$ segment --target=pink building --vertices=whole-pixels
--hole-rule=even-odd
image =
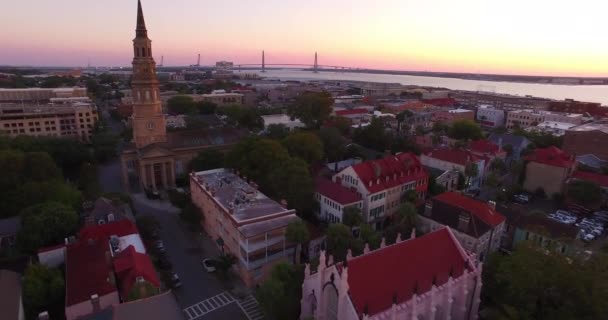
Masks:
[[[326,259],[325,252],[321,254],[318,270],[313,271],[306,265],[301,304],[301,319],[313,317],[317,320],[392,319],[439,319],[446,320],[477,319],[480,300],[482,267],[462,247],[448,228],[444,228],[418,238],[401,241],[399,236],[396,243],[370,252],[367,247],[363,255],[356,257],[347,256],[347,261],[334,264],[332,256]]]

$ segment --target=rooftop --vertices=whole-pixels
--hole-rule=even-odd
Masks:
[[[422,166],[417,156],[411,153],[401,153],[397,155],[393,155],[380,159],[367,161],[353,166],[353,169],[362,181],[368,191],[373,194],[408,182],[415,181],[422,178],[427,177],[427,173]]]
[[[608,120],[602,120],[596,122],[585,124],[571,128],[570,127],[569,131],[600,131],[604,133],[608,134]]]
[[[104,224],[99,225],[87,226],[81,229],[79,233],[78,238],[83,241],[93,240],[100,241],[104,241],[107,245],[107,242],[112,236],[123,237],[133,234],[137,234],[139,233],[137,228],[133,222],[129,220],[122,220],[120,221]]]
[[[103,241],[81,241],[71,245],[67,246],[65,259],[66,285],[66,306],[71,306],[89,300],[92,295],[97,294],[100,298],[105,295],[117,291],[113,278],[113,271],[111,262],[109,258],[109,247],[107,242]]]
[[[356,202],[361,201],[361,195],[355,191],[347,188],[343,186],[339,183],[322,177],[316,178],[316,183],[315,190],[320,194],[340,204],[345,205],[351,204]]]
[[[492,141],[484,139],[473,141],[472,141],[469,146],[470,150],[474,152],[481,153],[496,154],[500,152],[500,147]]]
[[[223,210],[239,225],[242,232],[249,234],[256,234],[282,227],[294,220],[291,217],[297,218],[294,210],[289,210],[260,192],[254,184],[249,183],[230,171],[224,168],[193,173],[192,179],[205,190],[212,195],[215,200],[221,205]],[[286,217],[290,219],[277,219]],[[248,224],[250,226],[242,226]]]
[[[301,121],[297,119],[292,120],[290,116],[285,114],[274,114],[272,115],[265,115],[261,116],[264,122],[264,123],[283,124],[297,123],[301,123]]]
[[[357,108],[355,109],[343,110],[337,111],[334,113],[338,116],[358,115],[362,115],[369,114],[369,111],[366,109],[361,108]]]
[[[415,292],[420,295],[430,290],[434,281],[437,286],[445,284],[450,276],[456,278],[462,275],[466,269],[470,271],[474,268],[469,261],[463,249],[448,228],[444,228],[414,239],[408,240],[373,251],[368,254],[356,257],[348,261],[348,281],[351,299],[358,314],[363,314],[366,308],[369,316],[374,315],[390,308],[393,304],[393,298],[399,303],[409,300]]]
[[[423,155],[444,161],[454,163],[465,166],[470,163],[476,161],[481,160],[475,155],[471,152],[467,150],[451,148],[438,148],[425,152]]]
[[[581,180],[592,182],[597,184],[602,187],[607,188],[608,188],[608,175],[601,174],[592,172],[582,171],[575,171],[572,175],[571,177],[576,179]]]
[[[572,156],[558,148],[554,146],[549,147],[541,149],[535,149],[534,153],[525,158],[530,161],[558,167],[569,168],[575,164],[575,160]]]
[[[138,277],[142,277],[147,281],[155,286],[155,287],[160,288],[160,280],[159,280],[155,269],[149,257],[145,254],[137,252],[133,246],[129,246],[114,258],[114,268],[121,285],[121,298],[122,296],[124,301],[129,295],[129,293],[136,282]]]

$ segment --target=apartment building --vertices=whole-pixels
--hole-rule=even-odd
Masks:
[[[238,260],[235,269],[246,285],[251,287],[263,281],[268,275],[273,265],[280,262],[292,262],[295,254],[295,244],[287,242],[285,235],[286,228],[288,224],[299,220],[294,210],[289,210],[286,203],[279,204],[258,191],[255,183],[249,183],[241,177],[227,169],[219,169],[190,173],[190,186],[193,203],[203,211],[204,219],[200,222],[207,234],[215,240],[220,249],[224,252],[233,254]]]
[[[210,94],[206,94],[200,95],[200,99],[194,99],[196,100],[200,100],[214,103],[220,107],[230,105],[244,105],[244,95],[239,93],[228,93],[224,92],[215,92]]]
[[[13,137],[21,135],[36,136],[44,136],[74,138],[84,142],[89,142],[94,129],[95,125],[99,118],[96,106],[91,103],[75,102],[77,103],[69,103],[38,105],[6,104],[0,104],[0,132]]]
[[[38,102],[48,101],[53,98],[64,98],[87,97],[87,88],[75,87],[73,88],[23,88],[19,89],[7,88],[0,88],[0,102],[23,102],[40,101]]]
[[[536,126],[541,123],[548,121],[549,122],[555,122],[568,123],[576,125],[579,125],[583,123],[583,114],[578,114],[566,113],[527,109],[525,110],[509,111],[507,115],[506,128],[511,129],[517,127],[525,129],[532,126]]]
[[[524,109],[543,110],[547,110],[550,100],[548,99],[529,96],[517,96],[479,91],[475,92],[471,91],[452,91],[449,96],[457,101],[460,106],[467,107],[476,107],[479,105],[488,105],[498,109],[507,111]]]
[[[481,126],[489,128],[494,128],[506,125],[505,124],[505,111],[500,109],[493,108],[492,106],[486,105],[482,105],[477,108],[477,112],[476,117],[477,121]]]
[[[426,196],[428,188],[428,175],[416,155],[409,153],[401,153],[380,159],[363,162],[346,168],[333,176],[333,181],[340,183],[345,187],[358,193],[362,200],[362,216],[367,223],[374,224],[375,228],[380,229],[385,219],[395,213],[399,208],[403,200],[403,196],[410,190],[414,190],[421,201]]]

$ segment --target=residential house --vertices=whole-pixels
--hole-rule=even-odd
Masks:
[[[533,154],[526,157],[526,173],[523,188],[529,192],[535,192],[542,189],[547,196],[551,197],[556,194],[563,194],[565,183],[568,178],[574,170],[576,166],[576,162],[572,156],[556,147],[552,146],[551,147],[540,149],[536,149]]]
[[[436,184],[442,186],[444,189],[444,191],[456,191],[458,187],[459,172],[456,170],[443,170],[425,166],[425,168],[429,174],[430,178],[434,178]]]
[[[454,122],[462,120],[466,120],[475,121],[475,113],[473,110],[463,109],[457,108],[459,109],[453,109],[445,111],[438,111],[433,113],[433,118],[432,120],[434,124],[439,122],[447,124],[451,124]]]
[[[90,315],[79,318],[79,320],[131,320],[135,319],[156,320],[185,320],[184,314],[187,314],[178,304],[173,293],[170,290],[163,293],[143,299],[128,302],[112,306],[101,311]]]
[[[418,216],[418,224],[420,229],[425,232],[431,232],[437,230],[446,226],[450,227],[456,237],[467,251],[475,253],[481,262],[490,253],[499,249],[505,226],[505,217],[496,211],[495,202],[484,203],[454,192],[447,192],[434,197],[427,202],[424,214]]]
[[[304,128],[306,125],[297,119],[291,119],[290,115],[282,114],[275,114],[273,115],[265,115],[261,116],[263,121],[264,129],[267,130],[269,126],[274,125],[283,125],[288,131],[292,131],[299,128]]]
[[[554,250],[566,255],[572,255],[577,253],[581,250],[576,244],[579,231],[575,226],[561,223],[547,218],[541,215],[520,215],[515,224],[515,232],[512,246],[515,247],[519,244],[526,241],[545,248]]]
[[[428,175],[422,166],[417,156],[410,153],[402,153],[395,155],[391,155],[381,159],[366,161],[347,168],[334,175],[333,181],[339,183],[346,188],[354,190],[361,195],[362,203],[362,214],[365,222],[372,224],[378,229],[382,228],[383,222],[398,210],[403,201],[403,197],[410,189],[415,192],[419,200],[425,199],[428,189]]]
[[[134,222],[135,220],[128,204],[115,202],[104,197],[100,197],[87,208],[83,211],[84,221],[85,225],[89,226],[99,224],[104,224],[127,219]]]
[[[468,183],[466,187],[468,189],[473,189],[478,188],[482,185],[487,160],[474,154],[468,150],[452,148],[437,148],[426,152],[422,153],[420,157],[421,163],[425,166],[447,171],[450,170],[455,170],[459,172],[464,176],[468,166],[477,166],[477,176],[466,177]]]
[[[353,257],[349,254],[344,262],[334,263],[333,258],[322,253],[317,270],[312,272],[310,265],[306,265],[302,287],[301,312],[300,319],[339,319],[344,320],[369,319],[477,319],[481,288],[481,266],[465,251],[449,228],[444,228],[420,237],[402,241],[399,236],[395,244],[385,245],[374,251],[365,250],[362,256]]]
[[[525,137],[516,135],[508,134],[498,134],[494,133],[489,136],[488,140],[496,144],[502,149],[504,150],[507,145],[510,145],[513,151],[511,155],[507,155],[508,159],[507,163],[515,160],[519,160],[521,156],[522,151],[526,149],[532,142]]]
[[[149,257],[143,253],[137,252],[133,246],[129,245],[126,249],[117,252],[113,261],[114,269],[120,289],[120,295],[123,302],[136,300],[160,293],[160,281],[153,265]]]
[[[318,218],[329,223],[342,223],[344,209],[351,207],[362,209],[363,201],[361,195],[353,188],[348,188],[343,186],[339,177],[334,181],[322,177],[316,178],[315,189],[315,198],[319,204]]]
[[[18,216],[9,218],[0,219],[0,252],[13,247],[16,243],[16,239],[17,235],[21,228],[21,218]]]
[[[219,169],[190,173],[190,188],[193,202],[204,214],[201,225],[209,236],[215,241],[222,251],[233,254],[237,259],[235,270],[247,286],[252,287],[261,282],[268,276],[273,266],[278,263],[294,261],[294,257],[296,244],[288,242],[285,236],[286,229],[289,224],[300,220],[297,216],[295,210],[288,209],[285,200],[280,204],[258,191],[256,184],[238,176],[238,174],[223,168]]]
[[[479,124],[484,127],[489,128],[493,128],[500,127],[505,125],[505,111],[500,109],[493,108],[492,106],[486,105],[480,105],[477,109],[476,118]]]
[[[21,276],[17,273],[7,270],[0,270],[0,315],[2,315],[2,319],[9,320],[25,320],[25,315],[23,306]]]
[[[603,168],[608,168],[608,161],[604,160],[603,160],[592,154],[586,154],[584,155],[580,155],[576,156],[576,160],[578,164],[596,172],[601,172]]]

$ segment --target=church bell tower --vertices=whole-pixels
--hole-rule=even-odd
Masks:
[[[159,83],[156,76],[156,64],[152,56],[152,42],[148,37],[142,8],[140,0],[138,0],[138,4],[136,36],[133,41],[134,53],[132,82],[131,80],[133,103],[133,115],[132,119],[133,133],[133,141],[138,149],[154,143],[161,143],[167,141],[165,117],[162,112],[160,96]]]

